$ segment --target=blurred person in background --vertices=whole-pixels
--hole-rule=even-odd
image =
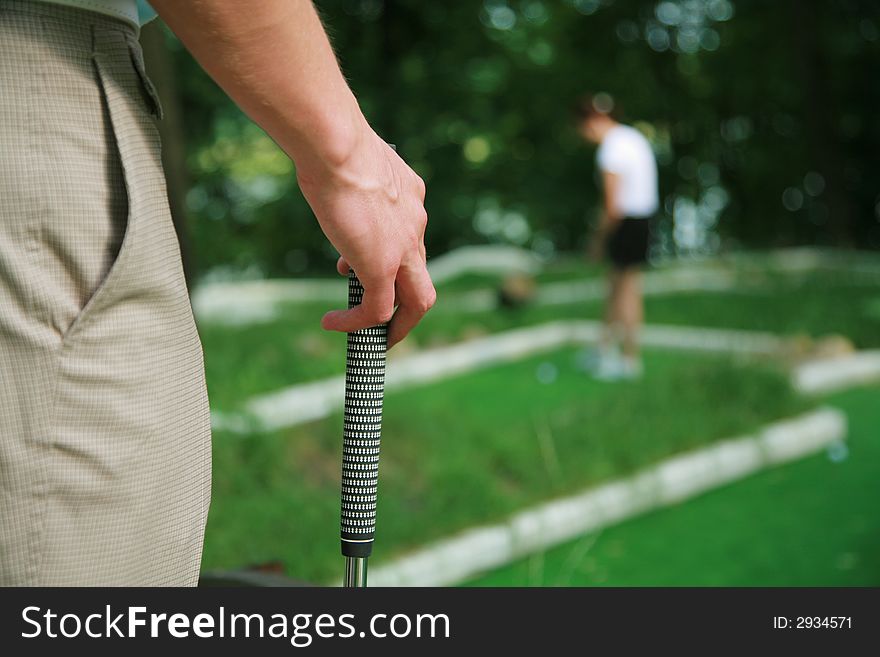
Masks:
[[[596,160],[601,176],[603,204],[595,232],[590,243],[590,256],[598,261],[604,256],[609,266],[608,287],[602,335],[597,350],[587,356],[585,365],[600,379],[607,380],[638,378],[643,370],[639,347],[639,333],[644,317],[642,293],[642,268],[647,263],[651,220],[659,205],[656,162],[650,143],[638,130],[614,119],[614,100],[607,94],[601,93],[583,98],[576,107],[579,134],[587,141],[598,145]]]
[[[160,102],[144,69],[138,34],[140,21],[135,0],[1,0],[0,13],[0,483],[0,585],[189,586],[197,584],[211,490],[211,429],[201,344],[192,315],[177,239],[169,212],[155,120],[161,116]],[[151,4],[217,83],[294,160],[299,186],[339,256],[338,272],[356,271],[366,291],[360,307],[329,312],[323,319],[323,328],[347,332],[389,321],[389,347],[403,338],[433,304],[435,294],[425,263],[424,183],[369,125],[345,79],[311,1],[267,0],[254,3],[154,0]]]

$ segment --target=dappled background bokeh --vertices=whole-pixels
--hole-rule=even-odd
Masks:
[[[643,129],[654,145],[660,166],[664,216],[660,254],[714,253],[726,247],[813,244],[880,247],[880,167],[874,166],[880,133],[875,111],[880,104],[880,9],[874,1],[844,0],[819,3],[710,0],[611,2],[596,0],[541,0],[429,3],[412,0],[322,0],[318,5],[327,23],[341,63],[368,117],[381,135],[394,144],[428,184],[429,253],[435,255],[464,244],[501,242],[532,248],[543,254],[576,249],[585,242],[585,223],[596,204],[592,153],[577,140],[572,123],[572,105],[586,91],[606,91],[616,99],[624,117]],[[174,40],[166,41],[176,83],[162,92],[167,110],[176,113],[165,139],[185,145],[168,151],[190,175],[188,188],[180,190],[199,274],[224,271],[279,276],[326,272],[334,257],[297,190],[292,165],[210,82]]]
[[[601,316],[601,271],[581,258],[599,202],[593,152],[576,137],[572,106],[585,91],[610,93],[625,120],[650,138],[659,163],[662,210],[656,226],[647,309],[648,324],[743,330],[780,340],[771,351],[647,348],[645,378],[638,382],[599,384],[574,367],[579,344],[569,343],[388,395],[376,558],[381,564],[467,528],[501,521],[523,508],[631,474],[676,454],[832,403],[849,420],[848,443],[670,509],[585,535],[548,552],[536,550],[478,584],[880,584],[880,524],[874,516],[880,416],[876,386],[806,396],[790,384],[798,365],[880,346],[880,165],[880,86],[880,6],[867,0],[760,2],[756,0],[493,0],[447,3],[412,0],[321,0],[318,4],[345,73],[371,123],[427,182],[429,262],[437,261],[439,304],[419,331],[395,350],[401,359],[555,321],[592,321]],[[217,573],[255,566],[312,582],[333,582],[339,561],[336,543],[341,413],[257,428],[228,420],[261,396],[339,375],[344,366],[344,339],[319,331],[320,314],[345,302],[343,283],[331,279],[335,257],[297,188],[293,165],[265,134],[237,110],[158,20],[141,33],[150,73],[162,96],[166,117],[161,126],[171,206],[179,233],[205,350],[209,391],[216,416],[214,497],[205,548],[205,569]]]

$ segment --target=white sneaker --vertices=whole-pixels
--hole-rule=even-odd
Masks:
[[[602,358],[593,373],[595,378],[604,381],[631,380],[641,378],[643,371],[643,367],[641,361],[637,359],[629,357],[618,357],[614,358]]]
[[[623,357],[621,362],[624,374],[624,378],[631,379],[640,379],[643,373],[643,365],[641,359],[630,357]]]
[[[584,371],[594,373],[601,368],[603,362],[611,360],[619,360],[621,356],[617,346],[599,346],[584,349],[576,357],[576,365]]]

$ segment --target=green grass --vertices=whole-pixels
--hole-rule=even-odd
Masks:
[[[749,277],[738,292],[671,294],[646,298],[646,319],[653,324],[674,324],[769,331],[784,335],[807,335],[818,337],[833,333],[849,336],[859,348],[880,347],[880,289],[838,274],[812,274],[804,276]],[[344,364],[344,336],[320,331],[319,320],[332,304],[312,303],[282,305],[277,321],[248,327],[199,326],[204,348],[209,392],[213,408],[228,411],[237,408],[248,396],[343,372]],[[443,305],[444,295],[452,301],[457,294],[455,286],[441,289],[437,306],[398,351],[453,343],[471,337],[559,319],[598,319],[601,315],[602,303],[594,302],[463,314]],[[570,277],[580,272],[569,267],[548,271],[547,278]]]
[[[647,353],[647,378],[635,383],[599,384],[575,369],[572,348],[388,396],[384,434],[377,560],[470,526],[499,520],[525,506],[623,475],[667,456],[804,410],[810,402],[797,398],[773,364],[655,351]],[[871,397],[861,391],[833,399],[855,415],[852,459],[838,466],[819,456],[769,472],[677,508],[647,516],[488,576],[487,582],[560,584],[771,583],[879,582],[866,550],[878,548],[876,525],[866,511],[878,492],[859,453],[869,454],[880,418],[870,404]],[[338,577],[338,498],[341,416],[284,431],[245,437],[216,432],[214,440],[214,493],[204,552],[204,568],[231,568],[281,559],[291,576],[319,582]],[[860,347],[880,347],[880,289],[841,274],[774,275],[756,269],[741,275],[741,285],[733,292],[672,294],[647,298],[648,322],[772,331],[784,335],[847,334]],[[276,321],[248,327],[200,326],[212,408],[233,411],[252,395],[343,372],[345,336],[321,331],[318,322],[333,303],[284,304]],[[602,304],[595,302],[461,314],[451,303],[457,296],[498,282],[482,274],[440,285],[439,302],[413,336],[396,351],[453,343],[476,336],[559,319],[598,319]],[[538,279],[543,283],[597,275],[595,270],[573,261],[549,268]],[[538,382],[537,367],[558,373],[552,384]],[[681,514],[667,525],[666,514]]]
[[[539,284],[570,280],[586,277],[594,277],[600,275],[602,271],[601,266],[582,259],[572,258],[562,258],[546,263],[539,272],[534,275],[535,281]],[[444,295],[453,294],[499,286],[505,275],[489,273],[465,273],[437,284],[438,292]]]
[[[199,331],[203,346],[207,384],[212,408],[227,411],[236,408],[251,395],[339,373],[344,367],[345,335],[321,331],[320,319],[330,308],[324,304],[310,304],[284,305],[277,321],[247,326],[225,326],[209,324],[199,324]]]
[[[880,315],[873,311],[880,295],[880,287],[849,282],[844,279],[812,275],[804,278],[791,278],[777,282],[765,288],[753,288],[737,293],[690,293],[649,297],[646,301],[646,315],[651,323],[685,324],[712,327],[768,331],[782,335],[806,335],[817,337],[833,334],[847,336],[860,348],[880,347]]]
[[[734,290],[711,292],[687,292],[647,296],[645,301],[646,321],[653,324],[674,324],[765,331],[791,336],[803,334],[815,337],[836,334],[847,336],[860,348],[880,347],[880,287],[841,273],[790,274],[769,276],[754,272],[740,277],[740,283]],[[419,343],[458,340],[468,331],[480,330],[490,332],[557,319],[601,318],[603,303],[596,301],[548,306],[531,306],[516,310],[499,310],[463,314],[453,310],[444,310],[442,296],[438,296],[438,305],[426,318],[415,337]]]
[[[877,502],[880,498],[880,386],[842,392],[827,400],[849,416],[848,458],[835,463],[824,453],[767,471],[675,507],[660,510],[528,558],[471,582],[478,586],[692,586],[880,586],[880,525],[877,521]]]
[[[522,507],[627,473],[668,456],[803,410],[806,404],[795,396],[782,373],[762,364],[668,352],[648,352],[645,377],[641,381],[610,384],[596,382],[575,368],[575,350],[569,349],[485,370],[434,385],[390,394],[386,402],[376,559],[381,559],[472,525],[496,521]],[[337,532],[341,418],[337,417],[273,434],[239,437],[218,432],[214,440],[214,494],[207,532],[203,567],[227,568],[274,560],[283,560],[290,575],[312,581],[328,581],[339,573]],[[555,371],[555,380],[542,384],[537,377],[539,367],[544,376]]]

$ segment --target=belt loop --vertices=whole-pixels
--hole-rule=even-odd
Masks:
[[[164,118],[164,112],[158,92],[147,73],[141,43],[135,38],[127,38],[128,47],[136,70],[140,78],[146,92],[152,104],[152,113],[156,119],[161,120]]]

